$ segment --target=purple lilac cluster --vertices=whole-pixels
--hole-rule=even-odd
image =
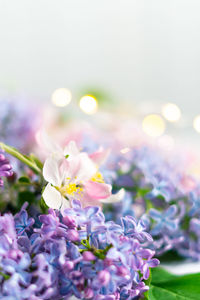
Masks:
[[[149,269],[158,265],[159,261],[153,257],[155,252],[146,248],[144,243],[153,239],[146,231],[142,221],[137,223],[133,217],[122,218],[121,225],[111,222],[105,222],[104,216],[99,207],[90,207],[82,208],[80,202],[73,201],[71,210],[67,208],[63,216],[57,211],[50,209],[48,215],[42,215],[35,221],[27,216],[26,204],[16,216],[6,214],[0,217],[0,299],[5,300],[20,300],[27,299],[31,300],[52,299],[69,299],[72,295],[79,299],[109,300],[120,299],[135,299],[149,289],[145,282],[149,276]]]
[[[181,247],[178,248],[180,254],[181,254],[186,257],[190,257],[196,260],[200,260],[200,188],[194,190],[196,191],[191,192],[189,195],[189,204],[187,208],[187,214],[185,214],[185,218],[181,221],[180,225],[185,225],[183,226],[187,229],[183,232]]]
[[[32,148],[35,141],[35,132],[39,126],[40,120],[40,114],[38,110],[31,103],[31,107],[29,102],[25,101],[21,99],[13,97],[13,98],[8,100],[5,96],[5,100],[1,98],[0,111],[1,109],[0,120],[0,141],[15,147],[24,152],[28,153]]]
[[[181,169],[180,159],[174,158],[170,160],[163,157],[159,151],[149,147],[140,148],[131,151],[125,155],[112,156],[107,167],[114,166],[112,176],[110,176],[113,187],[116,191],[123,187],[126,190],[127,194],[123,202],[115,205],[112,208],[108,206],[104,207],[106,218],[110,220],[114,219],[117,223],[122,215],[126,215],[128,212],[133,211],[135,216],[143,219],[149,231],[154,238],[154,243],[151,245],[158,255],[160,255],[170,250],[174,250],[184,256],[200,260],[200,236],[199,232],[200,228],[200,189],[194,179],[184,174],[184,167]],[[107,176],[107,172],[103,173]]]
[[[13,175],[12,167],[9,162],[7,158],[5,157],[3,153],[0,152],[0,186],[1,188],[3,185],[3,179],[1,177],[9,177]]]

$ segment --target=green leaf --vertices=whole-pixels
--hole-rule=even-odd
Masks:
[[[176,278],[179,276],[170,273],[166,271],[166,270],[160,267],[155,268],[151,269],[151,284],[163,282],[168,281],[174,278]]]
[[[161,263],[166,263],[164,264],[171,262],[175,262],[175,263],[179,261],[180,262],[184,260],[184,258],[179,255],[176,251],[172,250],[169,251],[165,253],[161,256],[159,256],[159,259]]]
[[[19,192],[18,197],[18,203],[20,207],[26,202],[28,202],[30,205],[30,203],[34,203],[35,201],[35,197],[34,193],[33,193],[29,191],[21,191],[23,192]]]
[[[144,197],[145,195],[151,191],[151,189],[147,188],[139,188],[137,192],[137,196],[140,197]]]
[[[30,158],[39,168],[40,169],[42,170],[43,168],[43,163],[38,159],[40,158],[37,158],[32,152],[30,155]]]
[[[149,300],[200,300],[200,283],[200,273],[178,276],[171,274],[161,268],[157,268],[152,271],[152,281],[150,285],[149,296],[148,294]]]
[[[43,198],[44,197],[41,197],[40,204],[40,206],[42,213],[46,214],[48,211],[48,207],[45,202]]]
[[[146,281],[145,279],[145,284],[148,286],[150,286],[150,284],[152,280],[152,271],[150,268],[150,275],[148,279]],[[145,300],[149,300],[149,290],[145,292],[144,295],[143,294]]]
[[[25,176],[23,176],[19,178],[18,181],[20,183],[30,184],[31,183],[29,178]]]

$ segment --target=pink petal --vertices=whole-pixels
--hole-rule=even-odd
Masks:
[[[94,163],[98,165],[100,165],[104,163],[108,157],[110,153],[110,149],[103,150],[105,149],[101,148],[99,150],[89,155],[89,156]]]
[[[85,188],[85,192],[87,195],[95,200],[96,199],[104,199],[110,197],[111,193],[111,189],[112,189],[111,185],[103,183],[93,182],[94,181],[89,181],[84,185]]]

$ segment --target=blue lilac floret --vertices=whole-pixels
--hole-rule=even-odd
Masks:
[[[28,216],[25,205],[17,215],[6,214],[0,217],[0,296],[1,300],[12,299],[28,299],[32,300],[41,299],[70,299],[71,295],[79,299],[133,299],[143,294],[149,287],[144,283],[149,276],[149,269],[157,266],[160,262],[154,257],[154,252],[144,246],[145,241],[152,240],[151,236],[145,232],[144,224],[127,217],[122,219],[121,225],[113,222],[106,222],[103,214],[99,207],[90,207],[82,208],[80,202],[74,201],[71,209],[66,209],[62,216],[58,211],[50,209],[48,215],[41,215],[36,223]]]

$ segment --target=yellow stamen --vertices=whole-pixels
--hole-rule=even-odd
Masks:
[[[91,179],[92,181],[100,183],[104,183],[104,179],[101,173],[99,172],[97,172]]]
[[[62,195],[70,195],[74,196],[75,194],[76,193],[81,194],[81,193],[83,190],[84,189],[78,186],[74,183],[70,183],[60,188],[59,190]]]

